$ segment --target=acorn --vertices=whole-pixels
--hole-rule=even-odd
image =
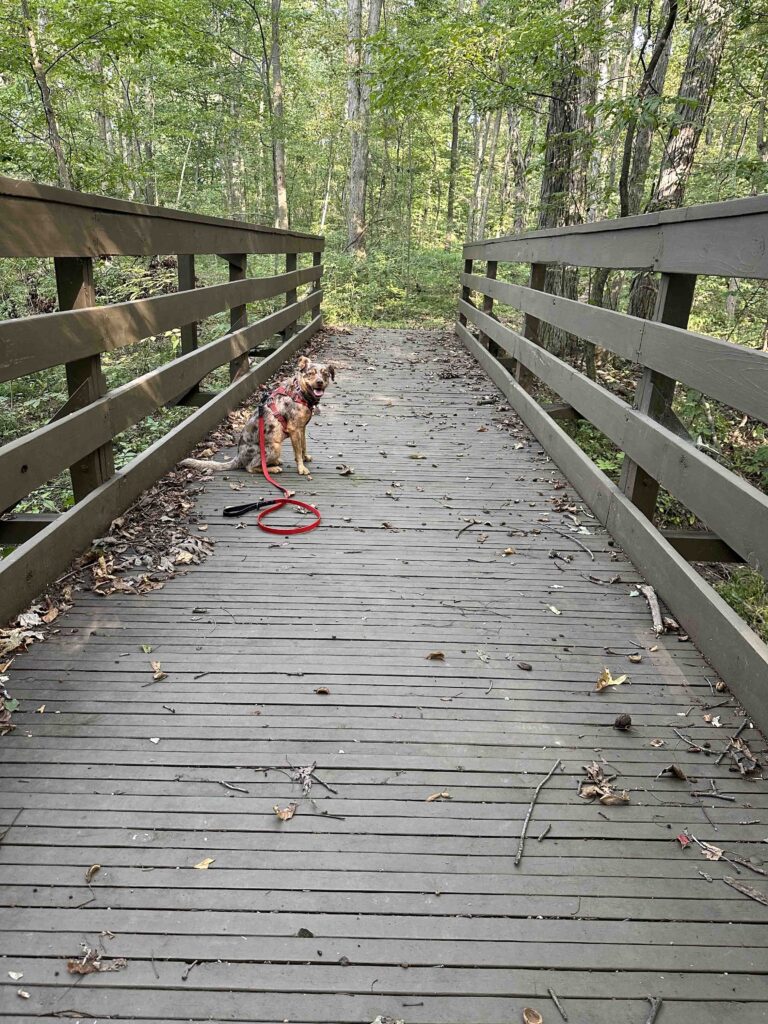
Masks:
[[[628,731],[631,727],[632,723],[631,716],[625,712],[616,717],[614,724],[614,728],[623,731]]]

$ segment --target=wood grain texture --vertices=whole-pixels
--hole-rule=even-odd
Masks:
[[[768,909],[721,882],[733,869],[674,842],[681,828],[743,857],[763,857],[768,786],[715,765],[715,754],[740,721],[734,700],[710,688],[713,672],[692,644],[653,635],[647,607],[632,591],[642,578],[488,381],[448,336],[363,329],[333,336],[322,351],[340,364],[336,382],[308,431],[313,477],[298,489],[324,512],[321,530],[286,542],[221,516],[223,505],[264,495],[264,482],[233,471],[205,482],[194,512],[216,544],[213,556],[144,598],[83,596],[55,623],[60,631],[13,662],[10,688],[21,701],[16,732],[1,742],[0,831],[23,811],[1,846],[2,1019],[58,1021],[62,1011],[164,1024],[192,1020],[364,1024],[383,1014],[414,1024],[510,1024],[532,1005],[549,1021],[560,1019],[546,989],[553,988],[574,1024],[633,1024],[647,1016],[646,994],[662,995],[669,1020],[765,1024],[768,1014],[765,956]],[[631,796],[627,807],[602,807],[578,799],[575,785],[591,759],[607,763]],[[72,990],[65,962],[84,942],[128,960],[123,971],[87,977]],[[532,792],[559,756],[563,762],[536,802],[521,865],[512,862]],[[149,483],[172,451],[183,456],[194,434],[181,432],[141,470]],[[594,683],[605,664],[631,680],[599,695]],[[309,799],[290,777],[291,766],[317,765]],[[691,797],[711,779],[733,802]],[[697,783],[657,775],[672,759]],[[497,382],[516,404],[522,390],[505,371]],[[705,707],[720,700],[721,730],[704,721]],[[672,730],[681,730],[714,755],[691,752]],[[212,403],[199,413],[210,428],[225,406]],[[614,730],[615,715],[631,710],[632,731]],[[299,805],[291,821],[279,822],[272,808]],[[153,683],[150,659],[160,660],[168,677]],[[750,728],[749,744],[764,757],[762,737]],[[765,889],[763,877],[741,869],[750,884]],[[300,483],[289,460],[281,482]],[[87,886],[84,872],[95,862],[102,866]],[[576,482],[588,479],[574,460]]]

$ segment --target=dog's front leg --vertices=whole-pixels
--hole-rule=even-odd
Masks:
[[[289,434],[294,452],[297,468],[299,475],[310,477],[310,473],[304,463],[303,456],[303,441],[302,437],[303,433],[302,428],[292,430]]]
[[[301,431],[302,449],[303,454],[303,458],[305,462],[312,462],[312,457],[308,453],[307,449],[306,430],[306,426],[304,426]]]

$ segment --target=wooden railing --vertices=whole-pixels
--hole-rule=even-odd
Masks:
[[[764,726],[768,723],[768,647],[687,562],[742,560],[761,573],[768,573],[768,497],[699,449],[675,420],[671,407],[677,381],[761,421],[768,422],[768,354],[686,330],[697,274],[768,279],[768,196],[640,216],[466,244],[456,329],[460,339],[506,395],[513,407],[690,634],[711,663]],[[550,265],[653,271],[661,273],[653,320],[645,320],[544,292],[546,267]],[[630,405],[539,344],[542,321],[641,367],[634,403]],[[625,454],[619,487],[595,465],[556,420],[565,413],[589,420]],[[652,524],[660,486],[667,490],[706,524],[707,531],[660,531]],[[496,279],[501,262],[530,264],[530,284],[524,287]],[[495,301],[525,314],[521,332],[501,322],[493,312]],[[531,395],[535,378],[561,397],[563,404],[544,406]],[[473,272],[477,260],[488,261],[485,276]],[[480,309],[473,300],[474,291],[484,297]]]
[[[130,203],[0,177],[0,257],[44,257],[54,259],[59,311],[0,323],[0,382],[64,363],[69,398],[50,423],[0,448],[0,525],[0,545],[18,545],[0,564],[0,625],[10,618],[54,580],[137,496],[177,462],[230,410],[247,397],[321,327],[322,237]],[[124,303],[96,306],[92,259],[107,255],[151,256],[173,253],[178,259],[179,291]],[[100,355],[176,328],[180,328],[181,342],[179,357],[114,390],[107,390]],[[161,406],[186,403],[200,408],[119,471],[114,470],[112,440]],[[75,505],[60,515],[12,515],[15,504],[65,469],[70,472]],[[229,266],[229,282],[195,289],[195,255],[218,254]],[[247,259],[250,254],[285,254],[285,273],[265,278],[247,277]],[[229,309],[230,332],[206,344],[198,344],[197,321]],[[249,324],[246,304],[285,294],[284,307]],[[198,386],[207,374],[228,363],[231,384],[218,393],[203,393]],[[248,353],[278,333],[281,342],[251,368]],[[310,254],[313,265],[298,268],[299,254]],[[310,284],[310,292],[298,300],[297,288]]]

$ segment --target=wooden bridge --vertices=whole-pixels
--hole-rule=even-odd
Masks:
[[[323,239],[1,180],[0,256],[55,258],[61,312],[0,323],[0,380],[66,363],[70,401],[50,424],[0,449],[1,541],[16,547],[0,564],[0,620],[9,620],[38,597],[126,508],[307,343],[341,364],[339,379],[312,428],[313,480],[302,489],[324,512],[321,530],[283,542],[221,515],[224,504],[264,495],[264,481],[237,473],[185,480],[194,504],[187,529],[216,542],[211,555],[145,595],[81,593],[27,652],[5,658],[16,729],[0,741],[1,1013],[3,1020],[237,1021],[302,1024],[509,1024],[536,1010],[547,1024],[768,1022],[768,792],[765,743],[754,724],[768,726],[768,650],[709,586],[689,561],[739,560],[766,569],[766,497],[682,437],[668,409],[676,380],[768,422],[768,357],[685,329],[697,275],[768,277],[768,200],[752,199],[465,246],[457,338],[438,332],[367,329],[319,334]],[[542,292],[546,266],[565,265],[657,270],[663,275],[654,321],[642,321]],[[179,292],[112,306],[96,306],[91,261],[106,254],[178,255]],[[536,343],[546,321],[643,368],[635,404],[625,403]],[[100,354],[180,326],[181,356],[118,390],[106,390]],[[111,440],[155,409],[180,401],[195,407],[183,423],[115,472]],[[561,428],[562,416],[588,418],[627,454],[621,486],[611,483]],[[76,502],[58,516],[13,515],[14,503],[68,468]],[[659,486],[678,497],[707,527],[695,534],[662,534],[651,519]],[[225,253],[231,283],[195,288],[195,256]],[[641,588],[648,583],[682,628],[656,634]],[[200,345],[195,323],[228,308],[231,332]],[[285,253],[285,273],[249,277],[249,255]],[[207,373],[229,362],[233,382],[216,394],[200,386]],[[506,263],[531,263],[531,287],[505,282]],[[285,304],[249,323],[249,304],[279,295]],[[558,406],[539,403],[540,384],[560,396]]]

